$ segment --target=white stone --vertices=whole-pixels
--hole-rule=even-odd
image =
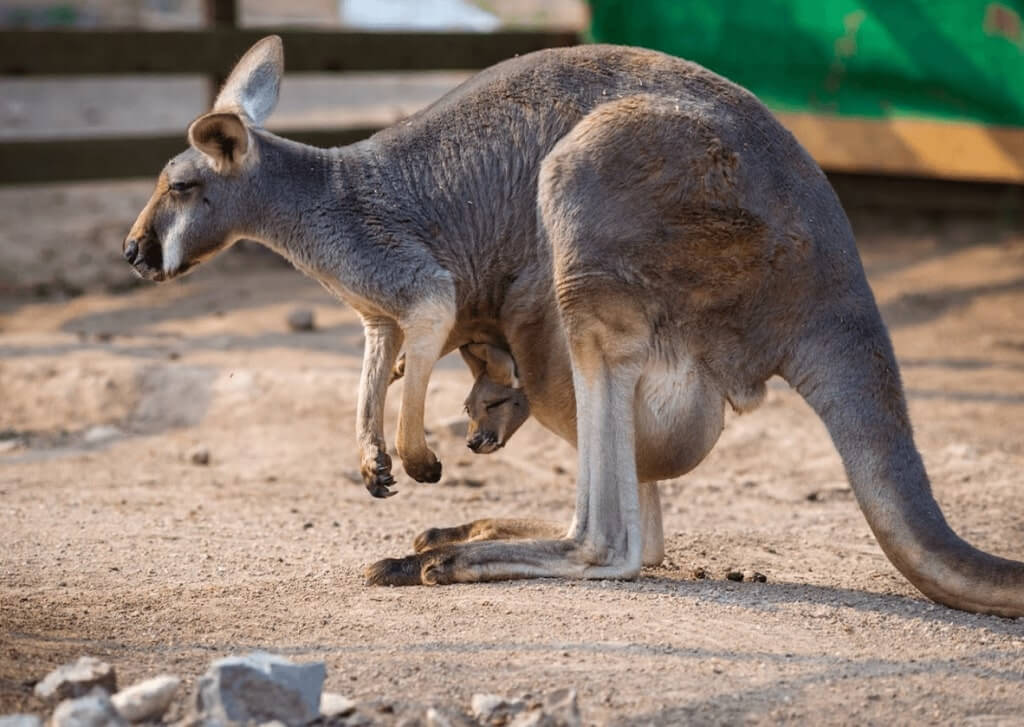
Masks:
[[[352,700],[340,694],[328,692],[324,692],[321,696],[320,701],[320,713],[323,717],[346,716],[355,710],[356,703]]]
[[[180,679],[173,675],[161,675],[128,687],[112,696],[111,700],[118,712],[127,720],[131,722],[154,721],[160,718],[168,709],[180,684]]]
[[[50,727],[125,727],[127,724],[115,708],[106,693],[101,690],[97,690],[90,695],[63,701],[58,705],[51,719]]]
[[[51,672],[42,680],[35,685],[34,691],[37,697],[47,700],[73,699],[90,693],[94,687],[99,687],[109,692],[116,692],[116,675],[112,666],[91,656],[83,656],[73,663],[63,665]]]
[[[506,698],[490,694],[474,694],[471,701],[471,709],[474,717],[483,725],[504,725],[513,717],[526,710],[526,704],[522,700]]]
[[[123,432],[119,428],[109,425],[98,425],[89,428],[83,435],[84,442],[88,444],[97,444],[112,440],[122,436]]]

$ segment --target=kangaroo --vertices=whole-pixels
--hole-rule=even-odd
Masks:
[[[726,405],[745,412],[763,400],[766,379],[777,374],[795,388],[824,422],[841,457],[859,505],[888,559],[926,596],[955,608],[1011,616],[1024,615],[1024,564],[983,553],[957,537],[942,516],[916,448],[892,345],[863,271],[848,220],[823,172],[755,96],[696,64],[649,50],[597,45],[536,52],[487,68],[421,112],[357,144],[324,150],[281,139],[262,128],[276,101],[284,62],[280,38],[259,41],[234,68],[211,110],[188,127],[189,148],[168,162],[122,249],[140,275],[153,280],[173,280],[243,237],[262,241],[357,310],[364,324],[365,344],[356,422],[361,471],[371,494],[387,498],[394,482],[382,428],[384,399],[396,357],[404,344],[406,369],[395,446],[407,473],[419,482],[439,480],[442,467],[426,444],[423,427],[426,388],[434,363],[442,354],[469,343],[490,343],[510,352],[533,417],[578,448],[575,520],[561,537],[455,542],[372,564],[366,572],[370,584],[436,584],[530,577],[635,578],[641,571],[655,507],[642,484],[680,475],[696,466],[719,438]]]

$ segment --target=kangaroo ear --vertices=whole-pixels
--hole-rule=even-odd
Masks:
[[[209,158],[219,173],[227,173],[237,168],[242,162],[249,148],[249,133],[242,119],[235,113],[210,113],[196,119],[189,128],[188,135],[190,144]]]
[[[252,46],[235,66],[213,105],[213,112],[231,111],[242,115],[246,122],[260,127],[276,106],[284,64],[283,44],[279,36],[274,35],[262,39]]]
[[[485,364],[480,368],[485,370],[489,378],[500,385],[515,389],[521,388],[517,373],[515,362],[511,355],[503,349],[489,344],[470,344],[462,348],[468,349],[468,353]],[[480,373],[474,370],[474,376],[478,377]],[[470,363],[470,369],[475,368]],[[467,358],[464,352],[463,357]]]

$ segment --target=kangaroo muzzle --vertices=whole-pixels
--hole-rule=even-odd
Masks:
[[[161,245],[152,234],[141,237],[128,237],[123,244],[123,254],[126,260],[140,276],[148,280],[161,281],[166,277],[163,268],[163,255]]]

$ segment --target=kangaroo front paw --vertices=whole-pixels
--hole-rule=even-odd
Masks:
[[[379,498],[386,498],[394,495],[398,492],[388,489],[396,484],[391,472],[392,462],[390,457],[385,451],[379,451],[373,456],[365,459],[361,464],[361,474],[365,485],[372,496]]]
[[[425,457],[421,457],[417,459],[403,459],[403,465],[405,470],[408,475],[418,482],[435,483],[440,480],[442,472],[442,466],[433,453],[428,450]]]

